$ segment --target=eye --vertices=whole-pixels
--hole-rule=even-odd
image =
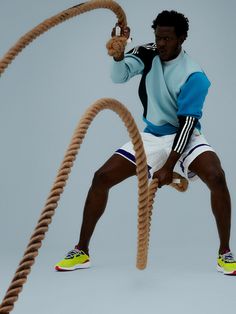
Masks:
[[[166,41],[170,41],[170,37],[166,36],[164,37],[156,36],[156,40],[157,42],[162,40]]]

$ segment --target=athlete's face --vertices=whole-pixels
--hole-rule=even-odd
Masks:
[[[157,48],[159,55],[160,59],[163,61],[168,61],[173,59],[177,57],[181,50],[181,46],[184,40],[183,36],[177,37],[176,33],[175,32],[175,28],[172,26],[157,26],[155,33],[155,37]]]

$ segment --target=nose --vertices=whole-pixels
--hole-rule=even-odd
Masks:
[[[157,46],[160,47],[164,47],[166,45],[166,41],[163,39],[159,39],[157,42]]]

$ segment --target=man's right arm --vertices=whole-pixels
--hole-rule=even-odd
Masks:
[[[138,56],[134,56],[132,52],[137,51],[137,47],[128,52],[126,55],[124,51],[120,51],[120,55],[113,58],[111,69],[111,78],[114,83],[122,83],[126,82],[132,77],[136,75],[141,74],[144,68],[144,64]],[[129,27],[127,27],[123,29],[122,28],[120,34],[128,39],[130,36],[130,31]],[[116,27],[114,27],[111,34],[112,37],[116,36]]]
[[[112,62],[111,71],[111,78],[114,83],[122,83],[126,82],[131,78],[136,75],[141,74],[144,68],[144,65],[140,58],[135,57],[130,54],[126,54],[122,61],[117,61],[113,60]]]

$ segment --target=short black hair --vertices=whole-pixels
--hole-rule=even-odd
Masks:
[[[155,31],[158,25],[159,26],[174,26],[177,37],[184,35],[186,40],[188,34],[189,26],[189,22],[188,18],[183,15],[183,14],[173,10],[169,11],[165,10],[158,14],[156,18],[153,22],[152,27]]]

